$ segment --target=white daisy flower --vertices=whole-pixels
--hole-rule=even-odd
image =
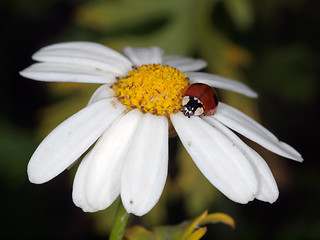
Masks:
[[[245,204],[255,198],[272,203],[278,198],[278,189],[272,173],[264,160],[233,133],[235,131],[259,144],[269,150],[284,157],[301,162],[301,154],[285,143],[280,141],[270,132],[248,116],[225,103],[219,102],[216,113],[210,116],[199,116],[187,117],[181,112],[182,96],[186,88],[192,83],[203,83],[213,87],[231,90],[250,97],[258,95],[244,84],[212,74],[196,72],[207,65],[203,60],[173,56],[165,56],[159,47],[143,48],[126,47],[123,51],[124,56],[105,46],[96,43],[84,42],[71,42],[52,45],[41,49],[33,55],[33,59],[40,62],[32,65],[21,72],[21,76],[40,81],[49,81],[99,83],[104,84],[96,90],[86,107],[63,122],[44,139],[33,155],[28,165],[29,180],[33,183],[42,184],[55,177],[71,165],[87,151],[91,145],[95,144],[82,160],[75,176],[73,188],[73,202],[85,211],[93,212],[108,208],[119,195],[127,212],[140,216],[150,211],[158,201],[165,185],[168,165],[168,130],[173,127],[188,152],[200,170],[211,183],[232,201]],[[192,99],[202,104],[201,97]],[[183,100],[188,102],[190,98]]]

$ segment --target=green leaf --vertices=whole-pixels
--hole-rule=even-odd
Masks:
[[[130,240],[161,240],[165,239],[176,240],[197,240],[201,238],[206,232],[206,227],[201,226],[211,223],[223,223],[228,225],[234,228],[235,226],[234,220],[229,216],[225,214],[221,213],[207,214],[209,213],[205,212],[193,220],[190,220],[177,225],[171,226],[162,226],[154,228],[153,231],[146,230],[146,229],[140,226],[135,226],[126,230],[125,237]]]

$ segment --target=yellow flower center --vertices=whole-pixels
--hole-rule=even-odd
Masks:
[[[111,86],[115,91],[119,101],[130,109],[139,108],[144,113],[148,112],[157,115],[164,115],[168,117],[171,113],[175,113],[181,110],[182,96],[183,92],[189,84],[189,82],[186,75],[175,68],[158,64],[150,64],[148,65],[144,65],[129,72],[127,77],[120,79]]]

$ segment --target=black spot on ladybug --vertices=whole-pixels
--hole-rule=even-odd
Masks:
[[[215,103],[217,106],[219,102],[218,97],[215,93],[214,98]]]

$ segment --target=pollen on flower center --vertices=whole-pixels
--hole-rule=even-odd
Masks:
[[[111,86],[114,90],[120,102],[127,106],[130,109],[139,108],[142,112],[146,113],[148,112],[157,115],[164,115],[168,117],[171,113],[176,113],[181,109],[182,95],[184,91],[189,84],[189,82],[186,75],[175,68],[158,64],[150,64],[148,65],[144,65],[129,72],[127,77],[120,79]]]

